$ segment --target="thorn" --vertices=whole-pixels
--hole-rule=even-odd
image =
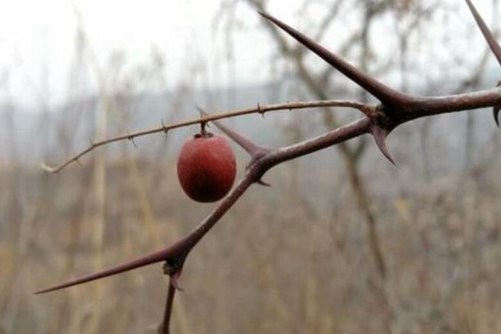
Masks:
[[[497,59],[499,64],[501,65],[501,47],[494,37],[493,33],[491,31],[486,24],[471,1],[472,0],[465,0],[476,22],[491,50]]]
[[[134,139],[134,136],[130,135],[129,135],[127,139],[131,142],[136,149],[138,148]]]
[[[199,111],[200,115],[202,118],[203,119],[208,116],[209,116],[209,115],[205,110],[198,106],[195,108]],[[208,123],[210,122],[206,121],[201,121],[206,123],[207,127],[209,126]]]
[[[164,124],[164,120],[162,118],[161,120],[161,125],[163,129],[163,131],[165,135],[164,139],[164,143],[168,142],[167,141],[168,135],[168,127]]]
[[[184,291],[184,289],[179,286],[179,280],[182,272],[182,268],[170,275],[170,280],[171,284],[176,290],[180,291]]]
[[[204,109],[199,106],[196,106],[196,108],[199,112],[202,117],[208,116],[208,114]]]
[[[494,119],[498,128],[500,127],[499,116],[499,114],[501,110],[501,105],[497,105],[499,106],[494,106],[493,111],[493,113]],[[498,81],[497,83],[497,87],[500,87],[501,85],[501,81]]]
[[[41,165],[40,165],[43,170],[49,173],[56,173],[56,169],[47,165],[46,163],[42,162]]]
[[[163,272],[170,277],[170,283],[176,290],[183,291],[183,290],[179,285],[179,279],[181,275],[185,258],[186,257],[175,257],[177,258],[167,259],[163,267]]]
[[[396,165],[396,164],[389,152],[386,145],[386,137],[388,133],[385,129],[384,129],[379,126],[375,125],[371,128],[371,132],[373,136],[378,147],[383,155],[394,165]]]
[[[262,118],[264,118],[265,111],[261,108],[261,106],[259,102],[257,102],[257,111],[260,115],[261,113]]]
[[[271,185],[270,184],[266,182],[261,179],[257,180],[259,181],[256,181],[257,184],[267,187],[271,187]]]
[[[83,166],[80,160],[81,159],[75,158],[74,160],[81,168]]]
[[[128,139],[132,142],[133,146],[137,149],[138,147],[135,141],[134,137],[130,137],[132,138]]]
[[[496,123],[497,127],[500,127],[499,118],[499,114],[501,110],[501,106],[495,106],[493,110],[493,113],[494,119]]]
[[[164,121],[165,120],[161,119],[161,125],[165,134],[166,134],[168,133],[168,129],[166,125],[165,126]]]
[[[89,282],[125,272],[159,262],[163,261],[171,257],[173,252],[172,247],[167,247],[160,250],[129,261],[102,271],[77,278],[68,282],[35,292],[35,294],[41,294],[50,292]]]
[[[210,127],[209,122],[209,121],[204,120],[206,116],[210,115],[201,108],[202,107],[197,106],[196,108],[199,112],[202,119],[200,123],[201,127],[201,130],[203,134],[206,128]]]
[[[289,35],[305,47],[314,53],[351,80],[370,93],[386,105],[391,105],[407,103],[412,99],[409,95],[397,91],[393,89],[356,68],[343,59],[308,37],[290,26],[265,12],[259,11],[259,14],[271,22]]]

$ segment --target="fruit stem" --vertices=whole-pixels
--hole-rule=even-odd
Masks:
[[[206,121],[202,121],[200,124],[201,128],[201,132],[200,132],[203,137],[207,137],[208,134],[206,129],[207,125],[207,122]]]

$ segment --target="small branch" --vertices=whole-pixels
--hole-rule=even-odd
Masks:
[[[454,95],[431,97],[417,97],[414,102],[406,106],[405,107],[405,112],[400,115],[405,116],[412,120],[417,118],[453,112],[483,108],[493,107],[501,104],[501,87],[497,87],[480,91]]]
[[[320,101],[303,101],[277,104],[263,105],[258,105],[257,107],[212,114],[208,117],[203,117],[175,123],[169,125],[163,124],[159,127],[134,132],[91,143],[91,145],[73,156],[56,167],[52,167],[44,163],[40,166],[46,171],[52,173],[58,173],[66,167],[74,162],[78,162],[80,158],[92,151],[98,147],[115,142],[126,140],[131,140],[137,137],[149,135],[162,132],[166,132],[172,129],[179,128],[204,122],[258,113],[262,114],[266,112],[287,110],[291,111],[311,108],[328,107],[344,107],[356,109],[361,111],[365,110],[366,105],[354,101],[342,100],[324,100]]]
[[[159,331],[160,334],[169,334],[170,332],[170,321],[173,308],[173,303],[175,295],[175,293],[177,289],[173,283],[171,278],[170,277],[169,282],[168,291],[164,311],[164,315],[162,323],[160,326]]]

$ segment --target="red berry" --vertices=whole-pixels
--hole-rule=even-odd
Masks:
[[[236,174],[236,163],[234,154],[230,146],[224,137],[206,132],[195,135],[186,141],[182,148],[178,159],[177,166],[178,176],[181,186],[187,195],[192,199],[199,202],[213,202],[218,200],[225,196],[231,188],[234,182]]]

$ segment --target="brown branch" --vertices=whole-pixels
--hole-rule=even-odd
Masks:
[[[164,309],[164,317],[159,329],[159,334],[169,334],[170,332],[170,321],[173,308],[173,303],[175,295],[175,293],[177,289],[171,278],[169,281],[168,291],[166,299],[166,303]]]
[[[253,157],[253,163],[249,165],[245,176],[231,192],[225,197],[211,214],[194,230],[184,238],[170,246],[158,251],[98,273],[92,274],[51,288],[38,291],[37,294],[53,291],[88,282],[162,261],[184,261],[190,251],[217,222],[245,191],[253,183],[259,182],[262,176],[270,169],[280,163],[306,155],[368,133],[373,133],[375,128],[384,130],[389,133],[400,124],[422,117],[484,107],[490,107],[501,104],[501,87],[484,91],[432,98],[420,98],[408,106],[401,105],[397,110],[411,110],[411,113],[386,113],[385,108],[374,108],[374,114],[336,129],[314,138],[300,142],[296,144],[269,151],[260,156]],[[192,123],[222,118],[223,113],[200,119]],[[360,109],[366,112],[371,106],[359,104]]]
[[[262,105],[257,104],[257,107],[212,114],[210,117],[205,117],[188,120],[167,125],[163,124],[159,127],[133,132],[103,140],[91,143],[90,146],[79,152],[54,168],[42,162],[42,168],[48,172],[56,174],[72,163],[79,162],[80,158],[101,146],[120,141],[129,140],[139,137],[164,132],[174,129],[209,121],[257,113],[262,114],[266,112],[289,110],[290,111],[312,108],[327,107],[344,107],[356,109],[362,111],[366,110],[366,105],[355,101],[341,100],[323,100],[319,101],[302,101],[276,104]]]

